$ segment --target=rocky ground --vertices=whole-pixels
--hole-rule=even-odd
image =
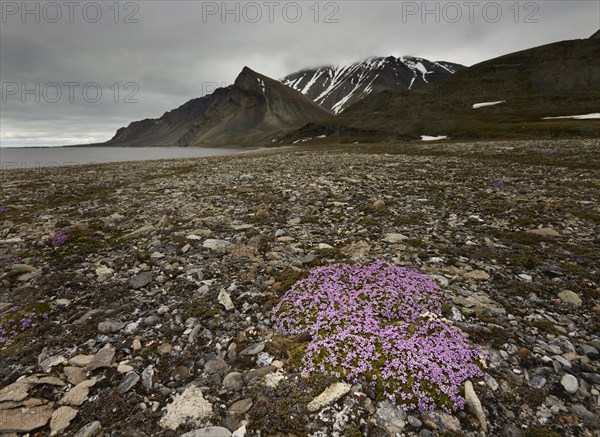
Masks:
[[[483,426],[472,412],[404,412],[372,395],[366,387],[341,384],[320,375],[303,376],[299,365],[306,338],[284,338],[272,330],[271,310],[292,283],[314,267],[340,261],[384,259],[399,265],[414,266],[437,280],[453,297],[442,315],[488,353],[485,381],[473,381],[483,412],[488,436],[594,436],[600,428],[600,269],[599,142],[595,140],[496,143],[436,144],[327,147],[279,150],[227,157],[1,172],[0,271],[0,366],[0,435],[135,436],[290,436],[483,435]]]

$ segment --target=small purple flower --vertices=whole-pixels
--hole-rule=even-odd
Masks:
[[[37,312],[34,305],[21,306],[23,305],[17,305],[0,312],[0,344],[7,343],[26,330],[40,326],[40,321],[48,319],[48,314],[44,312]]]
[[[10,209],[2,205],[0,205],[0,213],[4,213],[10,211]]]
[[[69,237],[67,231],[68,233],[68,229],[63,231],[57,231],[54,235],[53,242],[52,240],[52,245],[55,247],[59,247],[66,243],[67,240],[68,242]]]
[[[505,187],[506,185],[506,181],[502,180],[496,180],[490,184],[491,187],[500,189]]]
[[[17,264],[21,262],[22,260],[23,259],[19,256],[15,255],[7,259],[6,262],[7,265]]]

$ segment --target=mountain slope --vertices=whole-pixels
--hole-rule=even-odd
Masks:
[[[316,124],[298,133],[298,137],[337,133],[344,136],[348,132],[364,132],[366,137],[372,140],[400,138],[418,138],[422,135],[444,135],[453,138],[525,138],[568,136],[600,137],[600,123],[596,120],[541,120],[545,117],[597,113],[600,99],[600,41],[594,38],[559,42],[513,53],[480,63],[457,73],[444,82],[409,92],[389,92],[368,96],[342,113],[333,122]],[[505,101],[500,104],[474,109],[473,103]]]
[[[248,68],[244,67],[234,84],[228,87],[218,89],[211,95],[191,100],[178,108],[168,112],[158,119],[147,119],[131,123],[129,126],[119,129],[114,137],[103,145],[118,146],[185,146],[243,144],[267,138],[275,133],[299,127],[307,123],[329,117],[331,113],[300,93]]]
[[[415,89],[427,84],[440,82],[445,80],[456,72],[467,68],[461,65],[445,62],[432,62],[422,58],[406,57],[396,58],[391,56],[385,57],[371,58],[363,61],[340,67],[327,66],[314,69],[303,70],[289,75],[281,79],[282,83],[306,95],[321,105],[337,114],[363,98],[367,95],[387,90],[401,91]]]

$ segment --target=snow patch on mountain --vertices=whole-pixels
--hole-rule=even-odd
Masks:
[[[370,58],[352,64],[340,66],[326,66],[308,70],[304,70],[287,76],[281,80],[282,83],[310,97],[317,103],[329,109],[338,114],[352,104],[360,100],[369,94],[386,90],[410,90],[414,87],[446,79],[464,66],[441,61],[433,62],[421,58],[407,57],[396,58],[391,56]]]

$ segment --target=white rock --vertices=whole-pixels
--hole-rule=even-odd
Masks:
[[[307,407],[310,412],[314,412],[318,411],[324,407],[336,401],[342,397],[350,391],[352,386],[346,383],[338,382],[333,384],[326,389],[309,403]]]
[[[166,406],[166,413],[160,420],[159,425],[163,428],[167,428],[175,431],[180,425],[199,427],[205,425],[207,421],[213,413],[212,405],[204,399],[202,391],[198,388],[194,386],[189,386],[181,395],[177,395],[172,403]]]
[[[487,425],[485,415],[482,408],[481,403],[477,396],[475,392],[471,381],[465,381],[465,399],[469,408],[478,420],[484,433],[488,432],[487,431]]]
[[[224,306],[226,311],[229,311],[234,309],[235,308],[230,296],[223,288],[219,293],[218,298],[219,303],[223,305]]]
[[[203,242],[203,247],[206,248],[212,249],[214,250],[223,249],[227,247],[232,244],[230,242],[225,240],[212,239],[208,239]]]
[[[578,381],[576,377],[570,374],[565,374],[561,379],[561,384],[567,393],[571,394],[575,394],[577,391],[579,387]]]
[[[394,244],[399,243],[403,241],[408,239],[408,237],[402,234],[396,233],[389,233],[384,236],[383,241]]]

